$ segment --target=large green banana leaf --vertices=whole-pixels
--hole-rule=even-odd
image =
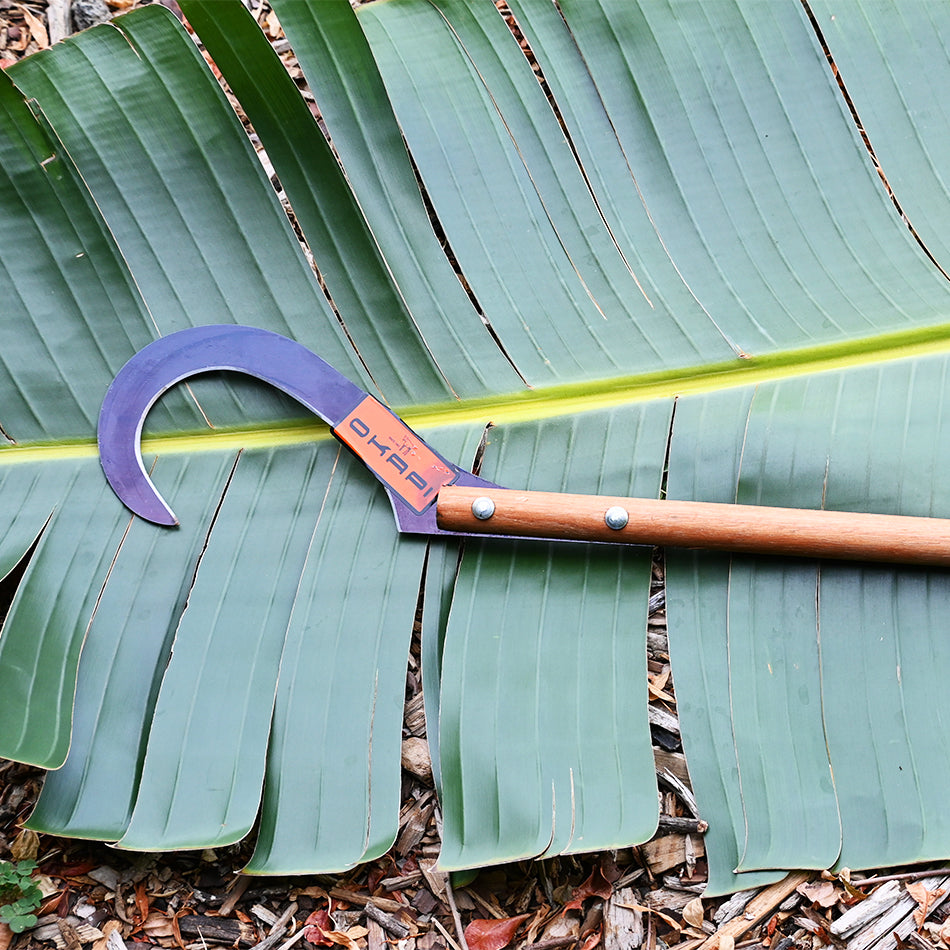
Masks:
[[[651,552],[571,544],[400,540],[382,490],[301,408],[252,380],[214,375],[167,395],[148,417],[144,451],[182,526],[171,531],[131,518],[103,481],[94,446],[97,407],[122,362],[155,336],[204,322],[254,324],[293,336],[398,410],[442,452],[504,484],[549,489],[937,515],[950,513],[944,461],[950,306],[942,145],[950,128],[913,83],[920,52],[934,88],[950,79],[946,48],[924,45],[950,29],[950,8],[911,1],[860,5],[860,17],[794,1],[510,0],[506,19],[490,0],[382,0],[353,10],[347,0],[274,0],[274,8],[307,76],[333,147],[240,0],[183,0],[182,7],[260,136],[319,274],[318,280],[243,129],[187,32],[158,4],[77,36],[0,74],[0,540],[0,574],[30,558],[0,635],[0,754],[50,769],[30,827],[149,851],[234,843],[259,826],[251,873],[337,871],[385,853],[396,835],[405,662],[421,583],[427,723],[443,811],[443,867],[454,868],[644,842],[655,830],[658,805],[647,713],[645,638]],[[948,581],[944,572],[666,551],[668,615],[678,710],[693,784],[707,821],[708,895],[774,880],[788,869],[887,865],[950,856],[950,825],[941,799],[950,771],[945,739]],[[885,186],[825,57],[825,38],[861,115],[894,195]]]

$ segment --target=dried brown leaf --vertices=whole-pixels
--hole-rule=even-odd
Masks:
[[[470,950],[501,950],[511,942],[522,923],[530,915],[525,914],[514,917],[499,919],[473,919],[464,930],[465,940]]]
[[[145,920],[141,928],[144,933],[153,938],[160,937],[173,938],[175,935],[175,929],[173,921],[168,915],[160,911],[152,911]]]
[[[701,929],[702,923],[704,919],[704,910],[701,898],[697,897],[689,901],[682,911],[682,916],[685,923],[694,928]]]
[[[648,689],[651,699],[657,699],[669,703],[675,703],[675,698],[669,693],[665,689],[670,676],[670,669],[667,665],[661,673],[648,673]]]
[[[310,943],[317,946],[332,946],[335,941],[330,935],[334,932],[334,924],[326,910],[320,909],[310,914],[305,922],[303,938]]]
[[[528,925],[525,932],[525,942],[529,944],[537,941],[538,935],[542,928],[549,919],[550,909],[546,903],[541,903],[534,912],[533,916]]]
[[[945,889],[935,889],[931,890],[921,883],[916,882],[906,884],[906,890],[918,905],[918,909],[913,912],[913,916],[918,928],[922,927],[929,913],[931,906],[945,893]]]
[[[592,950],[600,944],[602,939],[602,928],[599,928],[588,935],[580,946],[579,950]]]
[[[305,896],[317,899],[321,899],[326,900],[329,904],[330,896],[325,889],[317,885],[312,885],[304,888],[294,889],[291,893],[292,900],[299,896]]]
[[[842,896],[832,882],[827,880],[820,880],[800,885],[797,890],[803,897],[823,908],[828,908],[839,902]]]
[[[583,883],[573,890],[572,898],[563,907],[564,912],[573,909],[580,909],[584,900],[593,897],[598,897],[606,901],[612,894],[612,885],[606,878],[599,864],[592,871],[590,875]]]
[[[45,25],[41,19],[37,17],[24,6],[22,12],[28,26],[30,33],[40,49],[46,49],[50,46],[48,33]]]
[[[675,930],[677,931],[681,930],[681,924],[658,908],[639,903],[635,901],[625,901],[623,902],[618,902],[616,906],[640,912],[647,915],[654,914],[660,918]]]
[[[367,929],[360,927],[353,927],[344,932],[343,931],[333,930],[326,932],[326,936],[331,940],[333,944],[344,947],[348,950],[363,950],[357,940],[369,934]]]

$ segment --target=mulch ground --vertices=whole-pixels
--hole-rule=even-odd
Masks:
[[[403,802],[398,840],[386,856],[343,875],[256,879],[239,873],[253,850],[248,842],[214,851],[148,854],[118,851],[103,844],[39,836],[22,828],[42,785],[43,772],[21,764],[0,761],[0,860],[39,862],[34,877],[44,894],[37,927],[16,935],[0,923],[0,950],[54,946],[60,950],[237,947],[283,950],[295,944],[365,950],[437,950],[499,950],[506,946],[526,950],[653,948],[760,947],[782,950],[792,947],[950,947],[950,869],[900,869],[859,877],[799,873],[772,887],[716,900],[702,900],[705,872],[702,817],[696,813],[680,742],[666,640],[662,572],[656,569],[648,635],[651,718],[660,784],[662,818],[656,838],[642,846],[606,853],[524,862],[481,870],[473,880],[451,879],[438,870],[438,804],[425,759],[425,728],[418,672],[418,639],[409,663],[404,738]],[[69,0],[0,0],[0,68],[42,48],[71,29]],[[304,93],[303,77],[269,7],[255,0],[250,7]],[[101,0],[80,0],[81,16],[94,17],[105,10]],[[113,0],[108,10],[116,14],[138,4],[137,0]],[[179,14],[176,0],[159,0]]]

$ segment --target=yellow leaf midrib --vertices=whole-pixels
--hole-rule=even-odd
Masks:
[[[411,427],[421,430],[445,426],[515,423],[613,408],[624,405],[766,383],[798,376],[851,369],[950,353],[950,324],[881,336],[672,371],[552,386],[427,406],[393,407]],[[328,426],[316,419],[282,424],[263,424],[154,435],[142,439],[143,454],[227,451],[243,448],[270,448],[331,438]],[[98,454],[95,439],[21,443],[0,449],[0,465],[48,460],[93,457]]]

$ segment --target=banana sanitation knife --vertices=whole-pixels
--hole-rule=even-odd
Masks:
[[[223,369],[243,373],[270,383],[313,411],[369,468],[388,493],[399,531],[416,534],[583,541],[713,549],[737,552],[941,565],[950,565],[950,519],[539,492],[502,488],[455,465],[430,447],[396,415],[303,345],[271,331],[238,325],[209,325],[184,330],[154,341],[132,357],[115,378],[104,399],[98,427],[100,458],[105,475],[121,501],[139,516],[160,525],[176,526],[177,519],[150,479],[141,458],[141,433],[147,413],[164,392],[188,377]]]

